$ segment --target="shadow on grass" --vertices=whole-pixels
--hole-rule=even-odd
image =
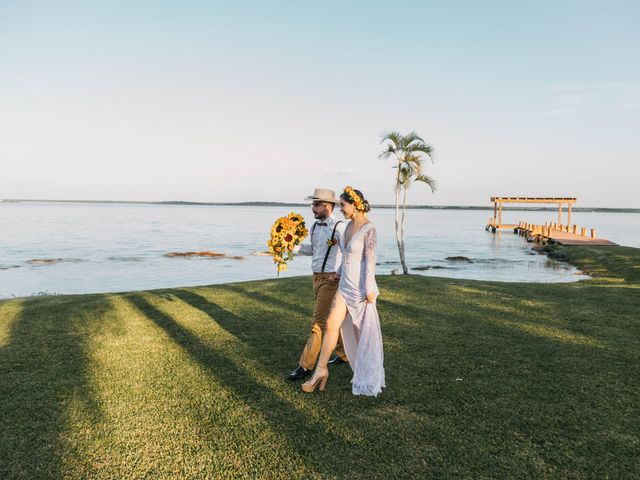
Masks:
[[[462,322],[466,323],[470,320],[492,324],[493,328],[504,329],[525,340],[532,338],[553,343],[597,349],[606,348],[606,343],[602,340],[574,331],[566,322],[561,324],[563,328],[552,325],[544,319],[534,319],[524,313],[518,312],[514,309],[506,306],[501,303],[489,304],[472,300],[468,300],[460,303],[461,310],[466,312],[464,318],[453,315],[435,311],[429,312],[419,306],[405,305],[388,300],[380,302],[384,314],[384,309],[388,308],[401,313],[406,317],[411,319],[424,318],[428,320],[438,319],[438,323],[444,320],[447,325],[454,327]],[[411,333],[403,328],[399,337],[406,338]]]
[[[482,311],[488,313],[483,317],[504,323],[508,323],[515,327],[545,336],[567,342],[572,336],[576,343],[588,344],[598,348],[611,347],[628,340],[629,331],[637,330],[638,324],[635,319],[640,308],[640,297],[637,293],[637,285],[618,285],[614,287],[581,283],[559,285],[526,285],[517,287],[506,285],[491,285],[476,288],[478,295],[467,295],[463,302],[473,307],[471,311]]]
[[[234,396],[253,408],[271,427],[288,446],[291,451],[297,452],[308,461],[305,465],[318,474],[330,475],[337,470],[330,457],[322,456],[314,456],[314,444],[331,445],[338,451],[347,452],[354,447],[330,432],[319,423],[293,408],[289,403],[263,384],[259,383],[250,374],[224,355],[216,351],[194,334],[179,324],[176,320],[153,305],[142,295],[132,295],[128,300],[149,319],[165,331],[170,338],[214,377]],[[214,317],[216,322],[221,321],[221,325],[230,324],[234,318],[233,314],[207,301],[207,305],[203,305],[202,297],[181,290],[182,297],[201,305]],[[314,442],[300,442],[300,438],[312,438]]]
[[[292,354],[299,355],[299,351],[291,352],[291,345],[300,344],[300,352],[303,344],[300,340],[302,331],[297,332],[289,330],[273,318],[274,312],[269,307],[272,303],[290,305],[280,301],[275,302],[270,298],[255,292],[247,292],[242,289],[228,289],[240,298],[240,302],[245,306],[250,302],[261,301],[257,304],[252,305],[251,316],[258,321],[262,319],[268,319],[268,324],[261,325],[257,323],[255,328],[247,328],[247,318],[241,318],[209,299],[192,291],[181,289],[173,292],[175,296],[192,307],[204,313],[216,323],[248,346],[255,358],[264,363],[265,367],[274,374],[283,375],[292,368],[286,361]],[[274,358],[280,358],[280,361],[274,362]]]
[[[245,296],[248,300],[252,300],[261,304],[268,305],[274,305],[283,309],[292,314],[299,315],[310,318],[313,312],[312,303],[313,295],[310,284],[308,290],[304,292],[309,294],[303,298],[296,298],[297,301],[286,301],[282,299],[291,295],[286,291],[278,291],[272,295],[267,295],[256,290],[252,290],[240,285],[226,285],[223,289]]]
[[[101,328],[100,317],[112,306],[108,296],[93,296],[76,309],[78,303],[71,300],[52,298],[23,300],[23,310],[12,324],[8,341],[0,350],[0,474],[0,478],[62,478],[65,474],[62,458],[73,454],[67,442],[69,433],[77,420],[73,415],[80,415],[83,421],[94,423],[101,418],[101,410],[89,381],[89,344],[92,334]]]
[[[400,284],[397,289],[398,295],[391,298],[381,298],[380,305],[387,305],[392,309],[410,307],[417,307],[404,317],[410,319],[437,317],[450,311],[452,326],[468,318],[496,324],[524,333],[562,343],[581,345],[597,348],[610,348],[627,339],[629,331],[636,329],[635,314],[640,308],[640,296],[636,295],[635,285],[619,286],[615,288],[604,288],[600,285],[580,283],[560,284],[515,284],[463,281],[449,283],[445,290],[428,291],[428,300],[412,306],[402,301],[406,289]],[[456,300],[451,302],[452,293]]]

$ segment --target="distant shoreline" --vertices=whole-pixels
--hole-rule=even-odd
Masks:
[[[295,207],[308,206],[308,203],[302,202],[295,203],[254,201],[246,202],[201,202],[179,201],[135,201],[113,200],[57,200],[35,199],[0,199],[0,203],[68,203],[91,204],[131,204],[154,205],[178,205],[201,206],[246,206],[269,207],[275,206],[282,207]],[[453,210],[470,210],[493,211],[493,206],[489,205],[485,206],[464,206],[442,205],[407,205],[407,209]],[[573,207],[572,212],[590,212],[633,213],[640,213],[640,208],[620,208],[598,207]],[[513,206],[509,207],[503,207],[503,211],[509,210],[516,211],[557,211],[556,207],[522,207]],[[380,204],[382,205],[372,205],[372,208],[394,209],[394,205]]]

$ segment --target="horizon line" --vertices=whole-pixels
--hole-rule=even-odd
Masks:
[[[309,206],[308,202],[251,201],[235,202],[204,202],[173,200],[163,201],[127,200],[90,200],[56,199],[0,199],[0,203],[76,203],[99,204],[128,204],[161,205],[226,206]],[[432,204],[424,205],[413,205],[405,205],[409,209],[448,209],[471,210],[493,210],[493,205],[436,205]],[[573,212],[582,212],[586,211],[603,212],[608,211],[617,212],[640,213],[640,208],[630,207],[573,207]],[[539,207],[511,206],[509,207],[503,207],[503,210],[510,210],[557,211],[556,207]],[[380,208],[384,209],[395,208],[395,204],[374,204],[371,208]]]

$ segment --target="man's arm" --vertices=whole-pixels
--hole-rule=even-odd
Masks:
[[[317,221],[311,228],[310,233],[308,238],[310,243],[305,243],[294,247],[293,253],[298,255],[307,256],[313,256],[313,248],[312,239],[314,231],[316,226]]]
[[[310,243],[306,243],[297,246],[293,249],[294,254],[298,255],[307,256],[312,256],[313,254],[313,245]]]

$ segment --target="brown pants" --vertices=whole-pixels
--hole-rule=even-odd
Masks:
[[[338,282],[333,282],[329,280],[333,273],[313,273],[313,287],[315,299],[315,306],[311,322],[312,327],[310,336],[305,346],[300,359],[300,366],[308,370],[314,369],[321,349],[323,335],[326,329],[326,323],[331,305],[338,288]],[[347,360],[341,337],[339,337],[336,349],[336,354],[343,360]]]

